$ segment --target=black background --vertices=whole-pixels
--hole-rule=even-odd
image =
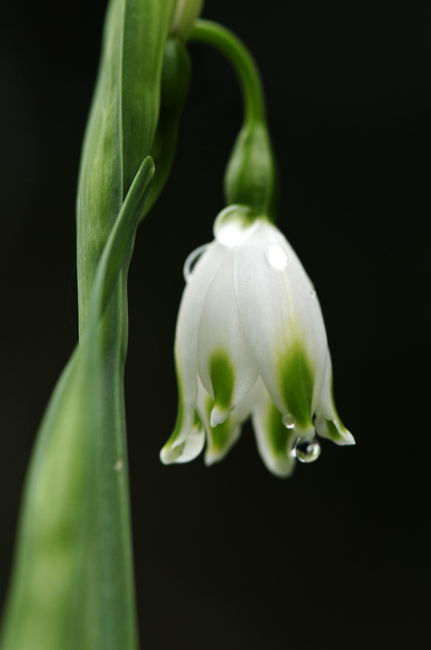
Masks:
[[[429,647],[429,486],[428,359],[429,251],[431,123],[431,8],[428,2],[407,1],[291,2],[236,0],[207,0],[205,15],[235,29],[251,48],[260,65],[267,94],[269,120],[279,164],[282,191],[279,224],[296,249],[317,288],[326,321],[334,363],[337,404],[345,422],[356,436],[357,448],[340,448],[324,442],[322,457],[314,465],[298,467],[292,478],[283,482],[268,473],[257,455],[250,427],[225,462],[206,470],[201,458],[188,465],[167,468],[160,465],[157,453],[169,434],[175,418],[176,394],[172,350],[176,313],[183,285],[182,262],[191,250],[210,239],[212,220],[223,206],[222,173],[242,115],[237,83],[222,57],[203,46],[191,45],[194,68],[193,85],[182,123],[177,160],[165,193],[141,228],[130,273],[130,342],[126,385],[137,584],[142,643],[147,650],[229,650],[424,649]],[[76,340],[76,316],[74,202],[81,141],[95,76],[105,2],[11,3],[2,8],[0,56],[2,95],[0,107],[1,151],[1,387],[1,591],[6,590],[22,483],[37,426],[50,392]]]

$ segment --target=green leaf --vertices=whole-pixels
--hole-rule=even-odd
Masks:
[[[111,0],[106,19],[100,68],[83,147],[78,194],[77,216],[78,280],[80,323],[81,332],[85,329],[90,295],[98,261],[127,191],[143,159],[151,154],[159,118],[162,72],[165,46],[175,0]]]
[[[136,650],[137,644],[130,525],[126,438],[123,383],[127,338],[126,276],[137,224],[144,214],[148,183],[153,171],[152,161],[146,158],[151,152],[159,119],[162,69],[166,42],[172,16],[173,0],[111,0],[107,15],[101,64],[83,149],[78,196],[77,240],[80,343],[55,390],[38,434],[25,491],[15,566],[0,646],[4,650]]]
[[[101,65],[83,150],[78,196],[77,235],[79,311],[81,340],[86,336],[89,318],[91,293],[100,257],[129,186],[142,160],[151,153],[159,117],[163,61],[165,46],[172,16],[173,0],[112,0],[108,11]],[[94,636],[90,650],[128,650],[136,647],[136,629],[130,525],[124,392],[124,370],[128,333],[126,275],[120,270],[111,298],[107,304],[99,326],[97,339],[104,368],[99,377],[99,391],[104,397],[100,415],[100,434],[96,434],[96,452],[95,471],[97,510],[96,533],[91,552],[91,571],[88,581],[93,606],[89,608]],[[125,255],[131,255],[132,243]]]
[[[86,385],[77,352],[75,353],[65,370],[55,390],[39,432],[26,487],[15,570],[3,632],[2,650],[52,649],[62,647],[66,650],[72,647],[69,641],[75,637],[72,617],[76,612],[77,592],[83,585],[84,577],[80,560],[88,533],[89,509],[88,480],[89,460],[92,455],[92,438],[87,435],[86,416],[89,411],[85,405],[87,397],[84,392]]]
[[[98,267],[93,291],[88,329],[57,384],[39,432],[26,487],[13,584],[9,599],[1,650],[64,650],[136,647],[134,617],[133,590],[129,583],[131,563],[128,527],[119,517],[126,504],[103,493],[111,481],[101,480],[105,471],[112,476],[119,496],[127,494],[126,458],[114,454],[108,467],[101,467],[101,458],[108,459],[101,452],[106,436],[106,407],[112,396],[106,393],[106,376],[110,372],[109,361],[100,342],[101,318],[115,288],[119,272],[127,265],[135,231],[143,211],[148,185],[154,170],[152,160],[148,157],[142,164],[128,194],[106,245]],[[111,510],[111,537],[122,540],[126,553],[124,558],[98,555],[117,543],[103,537],[109,533],[101,525],[100,510]],[[115,589],[106,590],[106,570],[115,581]],[[102,608],[112,604],[112,611]]]
[[[142,160],[152,152],[159,116],[164,52],[172,16],[174,0],[113,0],[108,11],[101,67],[84,145],[78,196],[78,289],[81,338],[85,337],[88,324],[91,292],[99,259],[128,188]],[[124,368],[127,345],[127,319],[126,276],[121,271],[112,295],[106,306],[98,332],[98,343],[105,368],[99,379],[99,390],[104,397],[100,418],[100,433],[96,441],[97,522],[89,582],[93,595],[92,621],[95,634],[90,649],[127,650],[136,647],[136,630],[131,546],[124,396],[123,392]],[[125,255],[131,255],[132,245]]]

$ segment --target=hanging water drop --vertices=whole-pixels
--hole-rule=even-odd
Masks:
[[[183,268],[183,272],[184,278],[187,283],[193,271],[194,267],[199,259],[203,254],[209,246],[211,244],[204,244],[191,252],[186,259]]]
[[[218,227],[216,233],[216,237],[218,242],[230,248],[240,245],[249,235],[251,230],[251,226],[245,225],[240,221],[234,221],[234,220]]]
[[[305,463],[310,463],[316,461],[320,455],[321,451],[320,443],[317,438],[309,439],[300,439],[296,443],[294,450],[294,455],[300,462]]]

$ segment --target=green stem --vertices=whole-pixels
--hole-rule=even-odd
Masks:
[[[225,27],[211,21],[203,20],[197,20],[191,34],[190,41],[203,42],[214,47],[227,58],[234,70],[240,83],[244,102],[245,122],[250,123],[265,123],[265,102],[262,84],[257,66],[250,52],[243,42],[233,33]]]
[[[248,207],[252,219],[264,216],[274,220],[276,211],[277,187],[276,168],[266,121],[264,93],[259,73],[255,61],[246,46],[234,34],[224,27],[209,21],[197,20],[191,34],[191,40],[205,43],[214,47],[225,56],[232,66],[240,82],[244,104],[244,123],[237,138],[226,169],[224,184],[227,204],[239,204]]]

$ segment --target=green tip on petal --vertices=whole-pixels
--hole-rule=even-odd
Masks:
[[[205,442],[205,432],[200,417],[193,407],[184,404],[180,382],[178,380],[178,410],[176,422],[174,429],[170,437],[161,450],[159,456],[162,464],[184,463],[194,459],[201,453]]]
[[[228,354],[223,350],[218,350],[211,355],[209,362],[209,375],[214,395],[214,407],[211,414],[212,421],[211,426],[222,423],[226,419],[231,407],[235,378],[234,370]]]
[[[316,430],[319,435],[330,440],[336,444],[344,446],[355,445],[355,440],[353,436],[344,426],[338,414],[335,403],[333,377],[331,377],[330,384],[329,409],[327,403],[321,410],[317,409],[315,424]]]
[[[319,436],[326,438],[339,445],[347,446],[356,444],[353,436],[342,424],[338,417],[331,420],[321,416],[317,416],[315,422],[316,430]]]
[[[300,343],[296,342],[291,347],[279,364],[279,379],[281,390],[281,394],[286,410],[293,419],[296,428],[305,432],[312,432],[314,429],[312,418],[312,404],[314,381],[314,373],[306,353]]]
[[[279,478],[286,478],[292,474],[295,466],[295,458],[293,453],[293,449],[297,438],[297,434],[293,429],[287,428],[283,423],[281,413],[272,402],[268,402],[266,408],[262,411],[255,413],[253,418],[258,448],[261,456],[268,470]]]
[[[163,464],[185,463],[195,459],[202,451],[205,443],[205,433],[201,424],[194,424],[189,430],[183,429],[175,430],[160,452],[160,459]]]
[[[274,404],[271,404],[268,410],[267,419],[268,441],[272,452],[275,457],[282,458],[284,462],[289,461],[289,469],[293,467],[294,461],[291,453],[297,436],[293,429],[288,429],[283,423],[281,414]]]
[[[207,448],[205,454],[205,464],[209,466],[221,460],[225,457],[239,437],[240,433],[240,426],[231,424],[233,423],[229,419],[223,423],[213,428],[212,427],[208,433],[207,442]]]

